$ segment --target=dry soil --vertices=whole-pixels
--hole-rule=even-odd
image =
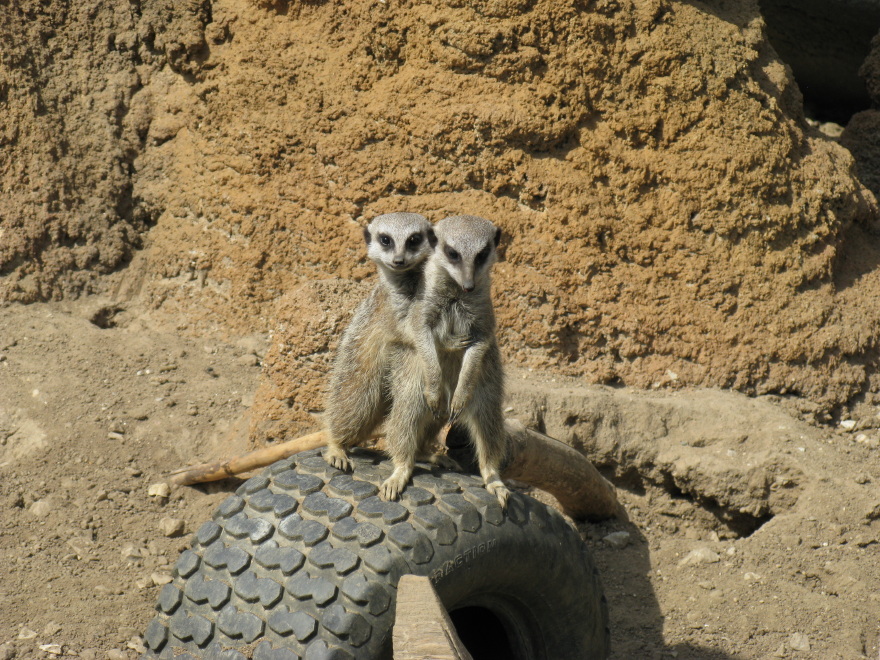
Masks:
[[[755,398],[718,390],[643,391],[586,385],[556,375],[512,369],[508,413],[585,450],[618,486],[631,520],[577,525],[599,564],[610,604],[614,658],[744,659],[775,658],[877,658],[880,651],[880,512],[877,408],[865,408],[851,429],[807,424],[796,399]],[[0,315],[0,559],[0,650],[20,658],[134,658],[159,590],[190,535],[238,482],[234,480],[205,487],[174,489],[168,499],[149,495],[149,486],[163,481],[174,467],[240,452],[247,446],[248,419],[269,337],[252,335],[222,339],[181,335],[170,319],[88,298],[80,302],[7,306]]]

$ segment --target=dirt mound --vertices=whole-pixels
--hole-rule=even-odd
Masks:
[[[851,118],[841,138],[841,143],[849,149],[855,158],[857,171],[860,179],[876,196],[880,196],[880,32],[872,41],[872,50],[862,65],[859,72],[871,97],[874,108],[858,113]]]
[[[169,65],[184,74],[188,60],[200,50],[202,39],[199,27],[207,20],[209,3],[153,3],[141,11],[139,2],[121,6],[98,2],[68,3],[23,1],[5,5],[0,11],[0,106],[4,119],[0,126],[0,260],[0,299],[35,302],[100,287],[95,275],[109,272],[125,263],[142,243],[141,235],[156,217],[157,210],[142,205],[133,189],[132,169],[152,118],[148,93],[142,93],[152,70]]]
[[[55,267],[60,283],[38,291],[44,298],[125,261],[140,229],[154,222],[136,266],[114,284],[165,312],[187,314],[192,331],[273,328],[308,312],[309,296],[277,306],[277,300],[303,283],[337,277],[355,283],[372,275],[359,238],[359,224],[377,212],[419,210],[434,219],[464,211],[493,218],[507,232],[506,257],[497,267],[496,292],[502,343],[509,362],[581,376],[589,381],[647,386],[694,384],[732,387],[748,392],[800,392],[829,407],[876,388],[865,369],[875,358],[879,310],[869,303],[878,284],[877,253],[864,236],[878,221],[875,197],[855,178],[850,152],[807,126],[790,72],[769,46],[757,3],[571,2],[560,0],[468,1],[414,5],[220,1],[168,13],[162,4],[143,2],[143,15],[110,16],[102,25],[129,22],[134,32],[127,57],[98,50],[87,70],[102,70],[104,58],[132,78],[119,111],[99,119],[132,147],[109,159],[100,151],[88,157],[129,167],[102,199],[128,199],[131,211],[85,214],[106,229],[35,240],[13,225],[15,251],[4,258],[6,297],[27,297],[24,254],[46,255],[119,244],[113,255]],[[292,387],[325,374],[291,358],[288,379]],[[53,222],[35,214],[29,227],[51,227],[85,208],[78,198]],[[91,124],[69,138],[82,156],[95,129]],[[146,20],[170,26],[149,41],[139,27]],[[22,153],[37,140],[23,129],[15,145]],[[75,194],[92,199],[91,179],[83,178]],[[44,76],[72,77],[61,62]],[[289,419],[303,423],[312,417],[298,408]],[[82,102],[70,100],[53,117]]]

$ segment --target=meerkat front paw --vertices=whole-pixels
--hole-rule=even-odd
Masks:
[[[506,510],[508,501],[510,495],[510,491],[499,478],[486,484],[486,488],[488,492],[496,496],[503,510]]]
[[[379,496],[382,500],[389,501],[393,501],[398,500],[403,490],[409,481],[409,477],[405,474],[395,470],[389,478],[381,484],[379,491]]]
[[[457,389],[452,398],[449,411],[449,423],[452,424],[456,422],[459,418],[467,405],[467,397],[459,392],[461,391]]]
[[[443,416],[443,412],[441,408],[441,389],[438,382],[438,384],[434,385],[429,384],[424,391],[425,401],[427,406],[434,416],[434,417],[439,419]]]
[[[462,350],[466,349],[472,345],[473,341],[472,336],[465,334],[452,336],[446,344],[446,348],[450,350]]]
[[[352,465],[346,453],[343,449],[335,447],[327,447],[323,453],[323,457],[328,464],[337,469],[347,472],[352,472]]]

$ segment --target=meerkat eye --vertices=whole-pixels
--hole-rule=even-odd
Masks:
[[[386,234],[379,234],[379,242],[382,246],[386,247],[391,246],[393,242],[390,236]]]
[[[407,240],[406,244],[408,248],[414,249],[420,246],[423,241],[423,237],[421,233],[417,233],[410,236]]]
[[[456,263],[460,260],[460,254],[455,250],[448,246],[445,249],[446,255],[450,262]]]
[[[491,251],[491,246],[487,245],[476,255],[475,260],[476,265],[481,265],[486,262]]]

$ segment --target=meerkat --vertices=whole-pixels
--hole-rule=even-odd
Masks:
[[[504,374],[495,332],[495,319],[491,296],[490,268],[495,261],[501,231],[489,221],[475,216],[460,215],[442,219],[434,228],[437,243],[425,266],[423,290],[417,295],[409,316],[417,354],[403,352],[396,356],[392,373],[397,388],[386,425],[386,439],[395,469],[380,490],[383,497],[394,500],[412,476],[414,457],[424,450],[424,442],[439,430],[446,413],[450,424],[459,424],[467,429],[475,449],[479,470],[487,488],[505,508],[510,493],[501,479],[500,472],[508,450],[503,417]]]
[[[388,414],[390,404],[388,371],[397,345],[414,347],[412,339],[407,340],[404,332],[413,300],[422,287],[424,267],[436,241],[430,222],[424,216],[414,213],[391,213],[375,217],[363,231],[369,258],[378,265],[379,280],[365,300],[360,304],[339,343],[331,375],[325,413],[328,441],[323,457],[332,466],[345,471],[352,469],[347,450],[365,441]]]

